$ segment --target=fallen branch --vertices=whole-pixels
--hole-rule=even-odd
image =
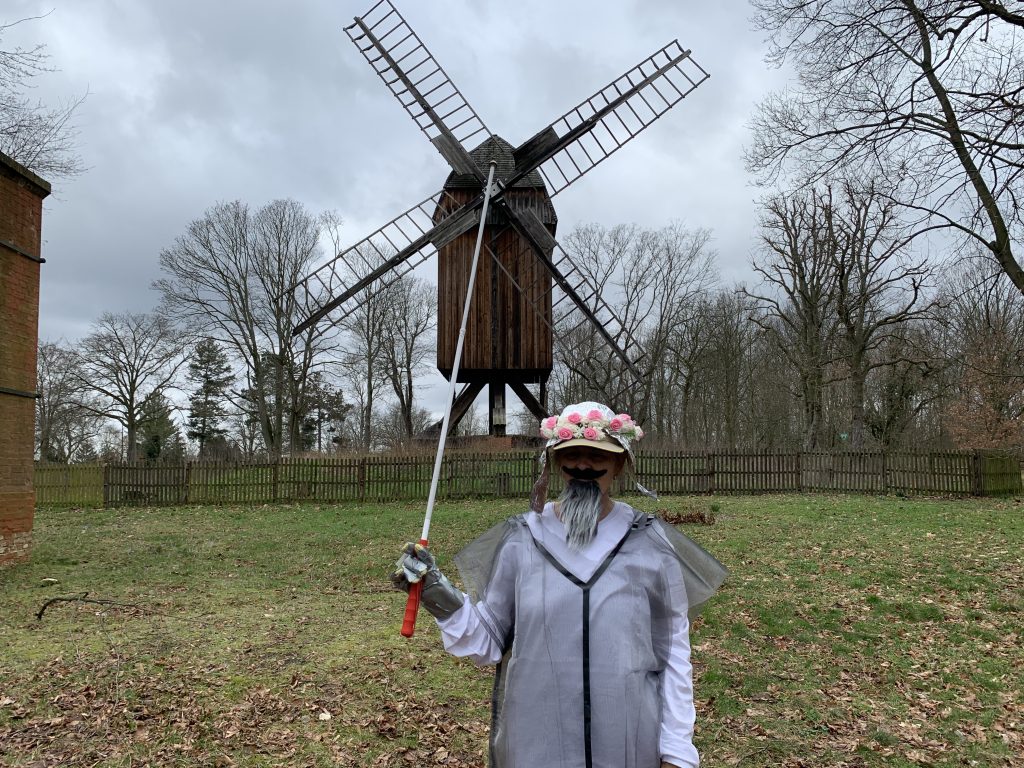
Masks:
[[[191,617],[171,614],[155,610],[144,605],[136,603],[126,603],[108,599],[96,598],[88,598],[89,592],[84,592],[79,595],[53,597],[44,602],[36,614],[36,620],[41,621],[47,608],[57,602],[78,602],[113,607],[134,609],[146,614],[195,623],[207,626],[208,624],[202,621],[200,617]],[[207,617],[212,614],[202,614]]]
[[[143,606],[132,603],[122,603],[117,601],[106,599],[96,599],[88,597],[89,592],[84,592],[76,596],[61,596],[48,599],[41,607],[36,614],[36,619],[41,621],[47,608],[51,605],[58,602],[78,602],[116,607],[133,608],[139,610],[146,610]]]

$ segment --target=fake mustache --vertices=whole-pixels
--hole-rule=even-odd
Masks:
[[[586,468],[568,467],[563,467],[563,470],[573,479],[585,481],[593,481],[603,476],[607,473],[607,469],[598,470]]]

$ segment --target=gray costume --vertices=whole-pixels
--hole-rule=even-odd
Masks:
[[[632,526],[587,582],[582,582],[535,540],[522,514],[494,527],[462,550],[454,559],[489,634],[505,652],[495,676],[490,765],[494,768],[658,768],[662,672],[668,659],[674,621],[695,613],[725,579],[726,569],[693,541],[657,519],[634,511]]]

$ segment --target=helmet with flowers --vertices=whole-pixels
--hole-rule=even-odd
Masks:
[[[626,453],[631,470],[635,465],[632,442],[642,439],[644,432],[628,414],[615,412],[605,405],[589,401],[567,406],[559,415],[546,418],[541,422],[540,435],[547,441],[540,457],[541,473],[533,490],[531,508],[540,512],[547,494],[549,471],[546,460],[548,451],[556,451],[574,446],[585,446],[618,454]],[[637,489],[643,494],[656,497],[653,492],[636,483]]]

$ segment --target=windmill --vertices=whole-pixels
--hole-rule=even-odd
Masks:
[[[484,249],[472,297],[473,315],[465,330],[464,355],[456,380],[464,386],[452,405],[450,432],[487,386],[490,435],[504,435],[506,385],[538,420],[546,416],[546,382],[552,370],[556,324],[567,333],[588,322],[627,372],[634,374],[643,351],[595,285],[554,239],[557,220],[551,199],[619,149],[710,77],[674,40],[516,147],[489,130],[390,0],[381,0],[345,31],[402,106],[452,169],[442,189],[318,268],[295,287],[314,297],[314,310],[295,330],[296,335],[321,320],[340,322],[369,299],[438,254],[437,367],[450,379],[476,234],[485,202],[484,189],[492,162],[495,170],[484,227]],[[540,384],[539,400],[526,386]],[[555,320],[573,317],[568,329]]]

